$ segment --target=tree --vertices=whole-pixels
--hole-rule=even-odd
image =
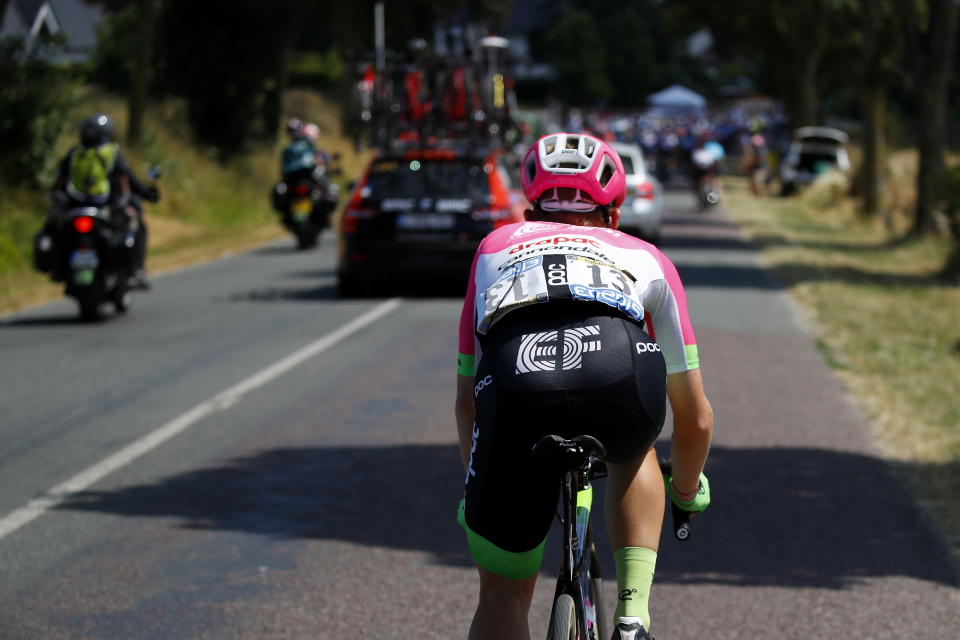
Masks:
[[[123,90],[128,96],[128,126],[126,134],[126,143],[136,150],[142,146],[143,126],[155,61],[155,51],[157,3],[161,0],[86,0],[88,4],[103,6],[109,13],[98,33],[98,46],[94,56],[94,78],[110,88]]]
[[[945,172],[945,162],[947,98],[956,34],[958,8],[954,0],[896,0],[897,11],[901,24],[912,75],[913,92],[916,103],[917,142],[919,157],[917,184],[917,200],[914,219],[909,235],[916,236],[927,232],[932,224],[933,212],[940,203]]]
[[[65,126],[76,95],[76,81],[71,71],[50,61],[63,45],[62,39],[40,37],[28,52],[21,40],[9,38],[0,42],[0,116],[0,180],[8,184],[23,184],[39,186],[48,181],[52,149]]]
[[[792,126],[819,124],[820,108],[819,83],[821,64],[835,37],[835,20],[847,0],[774,0],[761,4],[753,0],[728,0],[722,3],[711,0],[677,0],[664,4],[672,25],[681,32],[691,33],[705,26],[709,28],[721,53],[728,55],[743,55],[757,62],[761,68],[758,77],[772,83],[771,89],[776,96],[781,97]]]
[[[158,25],[163,88],[185,98],[191,128],[197,141],[215,148],[223,159],[244,151],[255,139],[270,139],[277,127],[277,109],[267,106],[279,93],[276,83],[278,63],[287,42],[295,41],[307,26],[295,0],[275,0],[267,4],[256,0],[208,0],[200,4],[189,0],[165,0]],[[274,113],[272,122],[264,123],[264,112]]]
[[[834,91],[838,93],[854,88],[857,96],[858,108],[862,123],[861,134],[863,157],[855,183],[856,195],[861,197],[860,211],[865,216],[875,215],[881,211],[881,181],[885,142],[885,126],[888,107],[887,98],[889,91],[898,87],[899,70],[903,56],[902,39],[892,0],[855,0],[848,5],[838,20],[839,31],[845,35],[834,45],[834,54],[847,63],[835,67],[831,75],[836,85]]]
[[[144,117],[147,105],[154,46],[154,34],[156,22],[155,0],[136,0],[137,24],[137,38],[139,45],[136,51],[136,59],[132,79],[132,85],[129,99],[127,141],[129,145],[135,149],[140,149],[142,145]]]
[[[662,88],[661,73],[655,58],[654,44],[648,24],[633,6],[624,6],[612,13],[612,18],[600,26],[606,44],[609,74],[613,82],[614,101],[619,105],[633,107],[642,103],[646,96]]]
[[[592,16],[584,11],[574,10],[564,14],[547,33],[544,40],[547,58],[555,67],[567,102],[576,105],[589,105],[613,95],[613,88],[608,73],[606,49],[602,37]]]

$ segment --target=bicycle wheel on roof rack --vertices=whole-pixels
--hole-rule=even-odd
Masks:
[[[562,594],[555,600],[553,615],[551,619],[551,628],[548,636],[548,640],[577,640],[577,622],[575,612],[575,604],[573,598],[567,594]]]

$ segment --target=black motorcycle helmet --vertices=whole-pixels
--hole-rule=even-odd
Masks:
[[[84,120],[80,128],[80,134],[81,144],[88,147],[94,147],[112,141],[114,134],[114,127],[112,119],[106,113],[97,113]]]

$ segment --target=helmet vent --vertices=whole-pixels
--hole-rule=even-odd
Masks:
[[[579,137],[573,136],[568,136],[566,140],[565,149],[577,149],[579,144]]]
[[[557,138],[554,136],[544,141],[545,150],[545,154],[549,155],[553,154],[556,149]]]
[[[555,168],[564,169],[580,169],[582,168],[579,163],[575,162],[560,162],[555,165]]]
[[[602,188],[606,188],[615,173],[615,168],[608,157],[604,157],[601,171],[598,178],[598,181]]]
[[[528,179],[531,183],[534,181],[537,172],[536,167],[536,160],[531,156],[527,162],[525,167],[527,174]]]
[[[585,151],[585,155],[590,158],[592,158],[597,148],[596,144],[589,140],[586,145]]]

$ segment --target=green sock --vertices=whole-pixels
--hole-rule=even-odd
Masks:
[[[657,553],[651,549],[640,547],[625,547],[614,551],[618,588],[618,601],[614,617],[614,625],[619,617],[637,617],[641,619],[646,630],[650,630],[650,617],[648,609],[648,601],[656,563]]]

